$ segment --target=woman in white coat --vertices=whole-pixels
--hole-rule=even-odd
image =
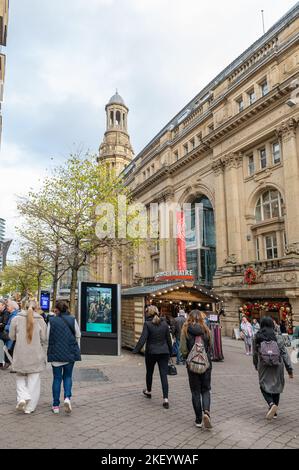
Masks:
[[[35,410],[39,400],[40,394],[40,374],[44,369],[46,365],[46,356],[42,346],[47,340],[47,327],[43,318],[38,312],[38,306],[35,301],[31,301],[26,305],[27,309],[22,311],[12,320],[9,333],[10,339],[16,342],[14,352],[12,366],[12,370],[16,372],[17,404],[16,409],[22,411],[26,414],[30,414]]]

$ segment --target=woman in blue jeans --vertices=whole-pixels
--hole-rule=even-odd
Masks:
[[[48,362],[51,362],[53,373],[53,384],[52,388],[53,396],[53,404],[52,409],[53,413],[58,414],[60,410],[60,400],[61,384],[63,380],[64,392],[64,409],[69,414],[72,410],[71,402],[72,392],[72,374],[75,361],[80,361],[81,357],[78,342],[81,335],[79,327],[75,318],[68,311],[68,307],[66,303],[62,301],[57,301],[55,308],[55,316],[49,317],[48,330]]]

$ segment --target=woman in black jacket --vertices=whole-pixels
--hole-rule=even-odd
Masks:
[[[140,352],[146,342],[145,354],[146,374],[146,381],[147,389],[143,390],[144,397],[151,398],[152,383],[155,364],[158,363],[163,393],[163,407],[167,409],[169,408],[168,395],[168,380],[167,375],[169,358],[172,351],[172,341],[168,324],[160,318],[158,309],[154,305],[147,308],[146,319],[141,336],[136,346],[133,351],[134,354]]]
[[[187,320],[182,329],[180,344],[180,352],[184,359],[186,359],[191,351],[195,343],[196,337],[200,337],[202,340],[209,360],[210,366],[203,374],[198,374],[191,371],[187,368],[190,388],[192,395],[192,402],[196,417],[195,426],[201,428],[203,420],[205,428],[211,428],[210,409],[211,372],[212,371],[211,352],[211,333],[205,322],[203,314],[198,310],[194,310],[190,312]]]

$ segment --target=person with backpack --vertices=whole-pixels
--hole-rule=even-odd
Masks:
[[[189,315],[187,320],[183,326],[180,341],[180,350],[182,355],[186,362],[190,388],[192,396],[192,401],[196,419],[195,424],[199,429],[203,426],[208,429],[212,428],[210,413],[211,396],[210,398],[212,365],[211,356],[211,333],[205,322],[203,313],[198,310],[192,310]]]
[[[168,393],[169,389],[167,376],[168,372],[168,364],[172,351],[172,343],[169,326],[165,320],[161,319],[157,306],[149,306],[146,312],[146,320],[144,324],[142,334],[138,342],[133,351],[133,354],[138,354],[146,343],[145,353],[146,375],[146,389],[143,390],[143,395],[147,398],[151,398],[152,383],[155,364],[158,363],[163,395],[163,407],[167,409],[169,408]]]
[[[48,362],[52,362],[53,380],[52,390],[53,394],[53,403],[52,410],[54,414],[59,414],[60,410],[60,400],[61,384],[63,380],[64,392],[64,407],[66,414],[72,411],[71,401],[72,393],[72,377],[74,365],[76,361],[81,361],[80,349],[78,344],[81,334],[77,321],[68,311],[68,305],[63,301],[57,301],[55,307],[55,316],[49,316],[48,329]]]
[[[40,395],[40,383],[41,385],[40,375],[46,366],[46,356],[43,347],[47,340],[47,328],[45,323],[39,313],[39,308],[37,302],[33,300],[26,302],[24,310],[21,310],[12,320],[10,325],[9,336],[11,340],[15,342],[15,345],[13,357],[12,368],[16,374],[17,405],[16,409],[27,414],[34,412],[37,406]]]
[[[284,377],[284,366],[286,369],[291,380],[293,377],[293,368],[282,337],[276,335],[274,321],[269,317],[264,317],[261,322],[261,328],[254,338],[253,347],[253,364],[258,372],[260,389],[264,398],[267,403],[269,408],[265,418],[269,420],[277,417],[277,412],[280,399],[280,395],[283,391],[285,382]]]

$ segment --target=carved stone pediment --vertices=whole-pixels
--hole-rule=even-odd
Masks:
[[[225,260],[225,264],[228,265],[233,265],[237,264],[238,260],[236,255],[234,254],[232,254],[228,256]]]
[[[285,250],[286,255],[299,255],[299,243],[295,243],[288,245]]]

